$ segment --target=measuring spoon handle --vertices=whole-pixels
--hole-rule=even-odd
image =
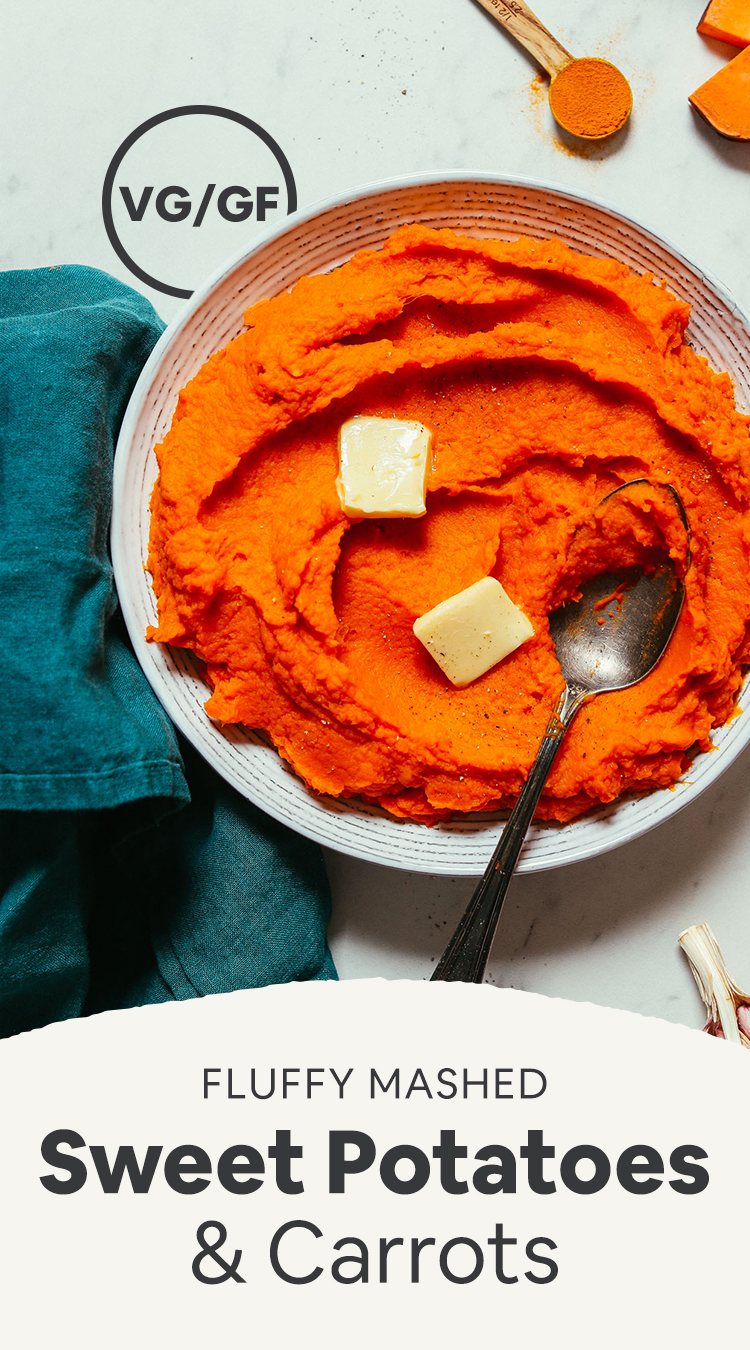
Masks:
[[[503,902],[525,838],[544,786],[565,733],[586,696],[585,692],[566,687],[549,722],[534,763],[486,870],[436,969],[431,977],[431,981],[453,981],[482,983]]]
[[[478,0],[479,4],[511,34],[547,72],[553,78],[565,66],[575,59],[546,28],[522,0]]]

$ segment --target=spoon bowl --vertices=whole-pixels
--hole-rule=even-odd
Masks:
[[[594,694],[622,689],[639,682],[652,670],[662,655],[677,622],[684,598],[684,588],[670,561],[649,575],[639,569],[626,573],[607,572],[595,576],[581,588],[581,599],[562,606],[549,617],[550,631],[566,685]]]
[[[612,136],[623,127],[631,115],[633,103],[632,91],[626,78],[618,68],[601,58],[584,57],[572,59],[553,76],[549,91],[549,105],[553,116],[561,128],[581,140],[596,141]]]

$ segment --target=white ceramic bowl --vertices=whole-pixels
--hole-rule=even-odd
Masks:
[[[326,202],[297,216],[213,276],[164,333],[140,376],[123,421],[115,463],[112,551],[119,596],[136,654],[153,688],[176,725],[227,781],[274,817],[324,845],[359,858],[409,870],[458,875],[481,874],[502,829],[502,816],[479,815],[431,828],[394,820],[378,809],[311,793],[261,737],[242,728],[218,729],[202,708],[209,692],[190,653],[146,643],[142,634],[155,617],[155,602],[143,565],[147,556],[150,493],[157,471],[153,448],[168,429],[179,392],[210,355],[243,330],[243,311],[258,299],[276,295],[306,274],[329,271],[363,247],[376,248],[401,224],[416,221],[432,227],[447,227],[475,236],[511,240],[521,235],[559,238],[581,252],[618,259],[638,273],[652,272],[692,306],[689,341],[717,370],[731,373],[740,407],[750,411],[750,326],[727,292],[691,261],[640,225],[595,202],[537,182],[488,176],[434,176],[395,180]],[[715,753],[700,755],[677,786],[607,806],[567,825],[533,825],[519,863],[519,872],[543,870],[596,855],[636,837],[675,814],[720,776],[750,739],[750,717],[741,716],[714,734]],[[750,698],[746,684],[740,706]]]

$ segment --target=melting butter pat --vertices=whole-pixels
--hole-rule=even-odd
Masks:
[[[341,426],[339,436],[340,472],[336,484],[344,513],[352,519],[366,518],[417,517],[426,514],[425,487],[431,432],[419,422],[363,416],[351,419]]]
[[[529,620],[513,602],[497,580],[487,577],[439,604],[415,621],[413,632],[455,686],[463,687],[471,683],[533,636],[534,630]]]

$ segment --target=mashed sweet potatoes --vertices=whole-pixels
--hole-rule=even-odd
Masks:
[[[685,607],[666,656],[648,678],[629,690],[600,696],[579,713],[548,780],[539,815],[566,821],[595,804],[676,781],[696,748],[708,748],[710,729],[731,717],[749,649],[750,559],[748,420],[736,411],[729,376],[715,373],[684,342],[689,309],[648,277],[634,276],[616,262],[585,257],[554,241],[481,242],[411,225],[397,232],[379,252],[363,252],[330,275],[311,277],[246,314],[247,330],[208,362],[182,392],[171,429],[157,451],[161,471],[153,493],[150,568],[160,611],[153,639],[194,649],[204,663],[213,692],[206,709],[211,718],[261,729],[315,791],[378,802],[395,815],[431,823],[450,814],[510,805],[525,778],[563,683],[546,623],[548,613],[573,593],[584,574],[654,547],[657,534],[679,553],[662,491],[645,491],[636,508],[642,528],[596,530],[596,505],[616,485],[641,476],[676,487],[689,514],[692,556]],[[419,519],[349,521],[336,492],[338,427],[356,413],[421,421],[434,432],[426,516]],[[533,622],[536,636],[471,686],[454,690],[412,633],[415,617],[491,573]]]

